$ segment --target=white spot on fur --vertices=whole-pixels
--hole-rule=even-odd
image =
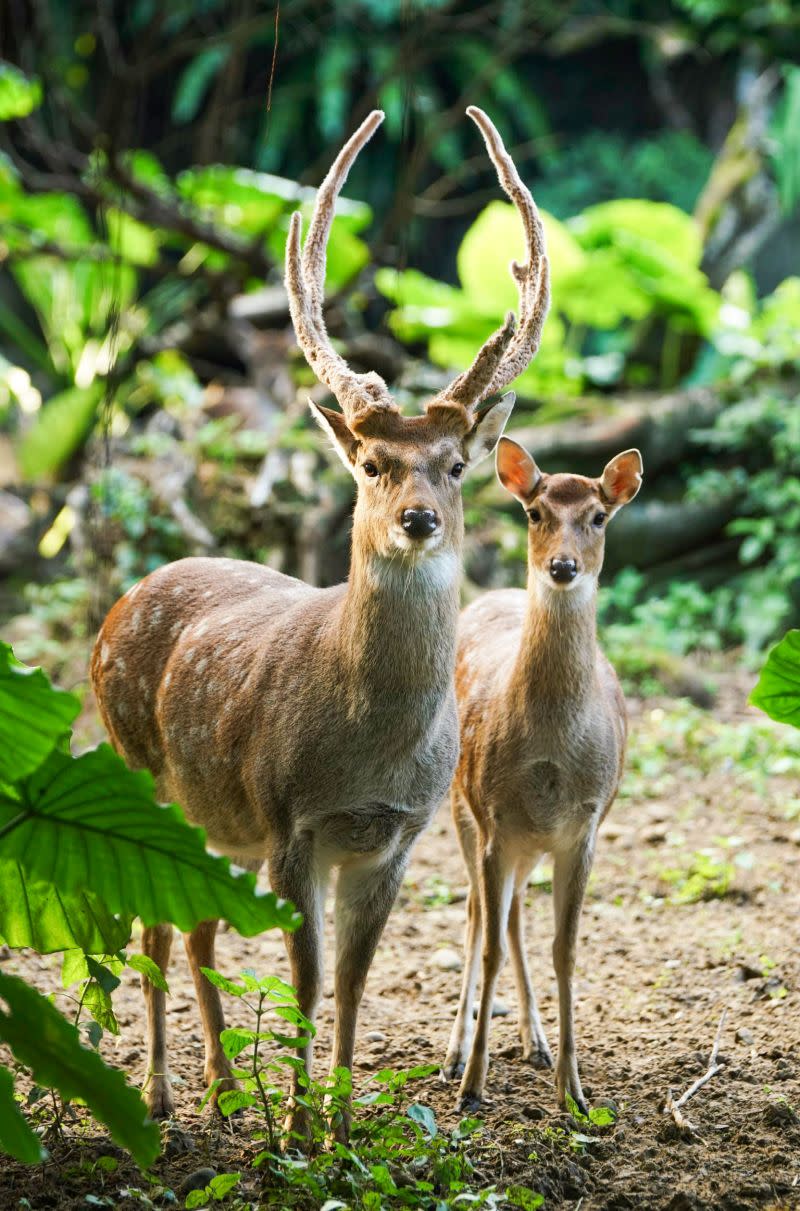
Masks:
[[[126,670],[126,663],[124,659],[120,657],[115,659],[115,666],[120,672],[124,673]]]
[[[178,596],[184,593],[184,587],[181,585],[176,585],[172,587],[172,596]]]
[[[194,647],[190,647],[185,651],[184,657],[187,662],[191,661],[194,655],[195,649]]]
[[[258,578],[254,577],[252,577],[248,579],[247,583],[250,585],[257,585],[259,582]]]
[[[151,612],[149,621],[151,628],[155,628],[159,625],[163,612],[163,608],[160,606],[156,606]]]
[[[208,598],[212,596],[214,591],[209,589],[204,592],[203,595],[204,598]]]
[[[173,637],[177,636],[183,629],[184,627],[182,620],[177,620],[170,629],[170,636]]]
[[[131,628],[135,633],[139,630],[141,619],[141,610],[134,610],[131,617]]]
[[[140,689],[145,696],[149,696],[149,686],[146,678],[144,675],[140,675],[138,681]]]
[[[193,633],[194,637],[200,637],[208,628],[208,622],[209,621],[205,620],[195,626]]]
[[[103,643],[101,647],[101,654],[100,652],[101,663],[104,664],[108,661],[110,654],[110,649],[108,643]]]
[[[168,672],[164,679],[164,686],[166,689],[169,685],[172,677],[172,673]]]
[[[208,664],[208,658],[203,658],[197,662],[195,669],[196,673],[201,673]]]

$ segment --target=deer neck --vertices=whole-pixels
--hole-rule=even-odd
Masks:
[[[399,558],[387,559],[359,541],[354,531],[353,554],[347,592],[341,604],[338,622],[338,641],[344,673],[384,694],[447,692],[453,677],[461,563],[460,549],[449,548],[426,555],[415,564]]]
[[[548,710],[560,702],[572,707],[590,692],[595,680],[597,667],[596,582],[588,578],[571,591],[556,591],[543,584],[533,572],[529,574],[527,607],[511,689],[514,701],[545,706]]]

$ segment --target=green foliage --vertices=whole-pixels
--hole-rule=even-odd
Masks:
[[[253,1027],[224,1029],[220,1037],[226,1056],[234,1062],[240,1089],[220,1092],[217,1105],[224,1116],[241,1110],[257,1119],[253,1138],[267,1144],[252,1163],[266,1174],[269,1188],[282,1207],[369,1208],[379,1211],[411,1206],[424,1211],[445,1211],[462,1206],[537,1208],[543,1196],[523,1185],[502,1190],[493,1185],[474,1187],[472,1153],[480,1136],[480,1122],[464,1118],[453,1131],[442,1131],[430,1106],[411,1099],[411,1086],[436,1074],[438,1065],[423,1065],[407,1070],[384,1069],[369,1079],[370,1090],[353,1099],[358,1113],[352,1127],[350,1147],[331,1140],[330,1133],[351,1094],[351,1073],[339,1068],[323,1083],[309,1081],[297,1051],[314,1033],[313,1025],[300,1013],[293,988],[272,976],[262,980],[247,970],[236,981],[204,967],[204,974],[213,984],[251,1010]],[[302,1138],[303,1154],[296,1152],[277,1124],[288,1108],[282,1086],[289,1070],[298,1075],[300,1088],[293,1101],[305,1114],[309,1133]],[[202,1192],[207,1202],[234,1188],[236,1175],[230,1174],[221,1189]],[[192,1196],[191,1206],[207,1205]]]
[[[57,1089],[65,1098],[81,1098],[97,1118],[106,1125],[116,1141],[129,1150],[140,1165],[146,1167],[154,1161],[160,1150],[160,1136],[158,1126],[148,1120],[146,1109],[138,1093],[127,1085],[123,1075],[104,1064],[97,1054],[81,1046],[76,1028],[65,1020],[47,999],[16,977],[0,972],[0,1040],[9,1046],[17,1061],[27,1067],[38,1084]],[[8,1116],[3,1114],[0,1138],[6,1138],[9,1131]]]
[[[185,931],[208,917],[223,917],[247,937],[274,927],[291,928],[299,924],[292,907],[271,894],[256,894],[253,874],[232,875],[229,860],[211,855],[204,848],[202,831],[188,826],[178,806],[155,807],[152,776],[143,771],[132,772],[107,744],[76,758],[56,751],[30,776],[0,790],[0,835],[3,856],[19,861],[32,878],[51,881],[69,893],[90,885],[112,913],[137,913],[148,926],[169,920]]]
[[[785,88],[772,122],[772,133],[775,143],[773,158],[773,167],[777,181],[782,210],[787,215],[791,215],[800,201],[800,66],[786,64],[784,68]]]
[[[0,121],[6,121],[25,117],[38,107],[42,100],[42,89],[38,78],[29,79],[15,66],[0,60]]]
[[[246,934],[271,927],[296,928],[300,919],[289,904],[270,894],[258,895],[252,874],[233,875],[228,861],[206,853],[202,832],[187,825],[178,806],[160,807],[155,801],[151,776],[132,772],[106,744],[75,759],[68,752],[69,727],[80,706],[74,697],[53,688],[42,672],[19,665],[8,645],[1,644],[0,653],[0,935],[10,946],[31,946],[43,953],[64,949],[64,987],[81,981],[78,1016],[85,1009],[95,1021],[89,1036],[95,1046],[102,1031],[119,1032],[111,997],[118,984],[133,915],[140,915],[146,923],[173,922],[186,931],[211,915],[224,917]],[[0,1036],[37,1082],[59,1090],[63,1098],[81,1098],[141,1164],[149,1164],[158,1152],[158,1129],[144,1124],[145,1106],[120,1075],[79,1045],[77,1033],[46,1000],[20,980],[0,974],[0,1002],[9,1005],[9,1015],[0,1014]],[[0,1143],[24,1159],[38,1159],[18,1122],[18,1113],[2,1076],[0,1087]],[[128,963],[158,986],[166,988],[162,975],[148,957],[133,955]]]
[[[661,321],[672,336],[658,371],[663,386],[674,383],[678,375],[678,351],[684,335],[710,336],[716,322],[719,300],[699,268],[702,247],[692,218],[668,204],[629,198],[595,205],[565,224],[543,211],[542,216],[552,275],[552,306],[536,360],[515,383],[521,394],[543,398],[580,393],[588,381],[605,385],[625,378],[625,358],[640,358],[636,338],[643,324]],[[477,218],[462,240],[457,261],[461,291],[426,277],[416,271],[379,270],[375,284],[395,305],[389,324],[400,339],[411,342],[427,340],[429,357],[437,364],[462,368],[469,364],[478,345],[500,324],[508,308],[517,308],[516,288],[508,271],[509,260],[523,257],[522,232],[518,214],[512,205],[493,201]]]
[[[68,735],[70,727],[81,706],[75,697],[51,686],[42,670],[28,668],[17,661],[9,645],[0,643],[0,781],[7,782],[31,775],[53,750],[58,742]]]
[[[687,865],[678,867],[665,868],[659,871],[660,879],[674,888],[669,898],[671,903],[678,905],[694,904],[698,902],[726,897],[730,891],[735,869],[734,864],[720,859],[711,850],[703,850],[693,854]]]
[[[14,1096],[14,1082],[12,1074],[7,1068],[0,1066],[0,1151],[26,1164],[33,1164],[46,1159],[46,1153],[36,1135],[21,1112]]]
[[[55,474],[81,445],[92,430],[102,395],[102,383],[96,382],[89,387],[71,387],[52,396],[36,418],[34,424],[25,434],[19,444],[19,459],[21,469],[28,480],[35,480]]]
[[[800,629],[788,632],[770,652],[767,660],[761,671],[758,682],[750,696],[749,701],[777,721],[791,724],[800,729]]]

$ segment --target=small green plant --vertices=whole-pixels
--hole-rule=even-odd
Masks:
[[[668,901],[676,905],[685,905],[713,899],[723,898],[729,894],[736,869],[732,863],[717,858],[712,851],[704,850],[695,852],[685,867],[662,868],[658,873],[661,880],[673,888]]]
[[[351,1092],[351,1072],[337,1069],[324,1083],[308,1079],[298,1051],[313,1033],[313,1026],[299,1010],[294,989],[274,977],[260,978],[246,970],[236,981],[210,969],[203,969],[207,979],[251,1011],[254,1027],[225,1029],[220,1037],[227,1056],[235,1062],[240,1089],[219,1091],[218,1106],[224,1116],[240,1110],[256,1116],[257,1126],[252,1137],[260,1146],[251,1159],[252,1166],[261,1174],[263,1205],[287,1208],[363,1208],[374,1211],[411,1206],[424,1211],[442,1211],[463,1206],[538,1208],[543,1196],[525,1186],[475,1188],[472,1179],[475,1152],[480,1145],[482,1126],[477,1119],[465,1119],[449,1132],[441,1131],[432,1108],[410,1096],[413,1085],[438,1073],[438,1065],[422,1065],[406,1070],[383,1069],[368,1080],[369,1089],[352,1100],[357,1112],[348,1145],[331,1138],[329,1133]],[[288,1138],[280,1123],[289,1106],[282,1079],[289,1070],[297,1073],[301,1092],[293,1094],[294,1103],[305,1109],[308,1134],[301,1140]],[[202,1207],[221,1194],[202,1190],[190,1206]],[[234,1189],[236,1175],[227,1175],[221,1198]],[[206,1102],[219,1086],[217,1081],[206,1094]],[[294,1032],[287,1035],[283,1022]],[[300,1152],[291,1146],[301,1142]]]

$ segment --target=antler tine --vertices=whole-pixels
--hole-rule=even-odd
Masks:
[[[311,222],[302,255],[300,243],[302,221],[299,211],[291,216],[286,249],[286,284],[292,318],[298,342],[315,373],[335,395],[348,421],[356,420],[360,414],[378,408],[397,410],[384,381],[377,373],[357,374],[333,348],[325,326],[323,310],[327,242],[333,220],[336,200],[358,153],[384,119],[383,111],[375,110],[367,118],[340,151],[318,192]]]
[[[516,326],[513,313],[509,313],[502,328],[496,331],[481,348],[472,364],[433,403],[438,404],[453,403],[470,409],[511,382],[525,369],[538,350],[542,329],[549,305],[549,267],[545,251],[544,233],[532,195],[524,184],[493,123],[481,108],[470,106],[466,111],[481,131],[502,187],[521,215],[524,229],[527,258],[525,263],[512,262],[511,271],[519,289],[520,322]]]
[[[527,259],[525,263],[512,262],[511,271],[518,285],[520,304],[520,320],[517,331],[482,398],[502,389],[525,369],[538,351],[543,325],[549,308],[550,296],[549,264],[546,256],[544,233],[534,199],[522,180],[494,124],[485,112],[476,106],[469,106],[466,112],[480,129],[503,189],[519,211],[524,227]]]

